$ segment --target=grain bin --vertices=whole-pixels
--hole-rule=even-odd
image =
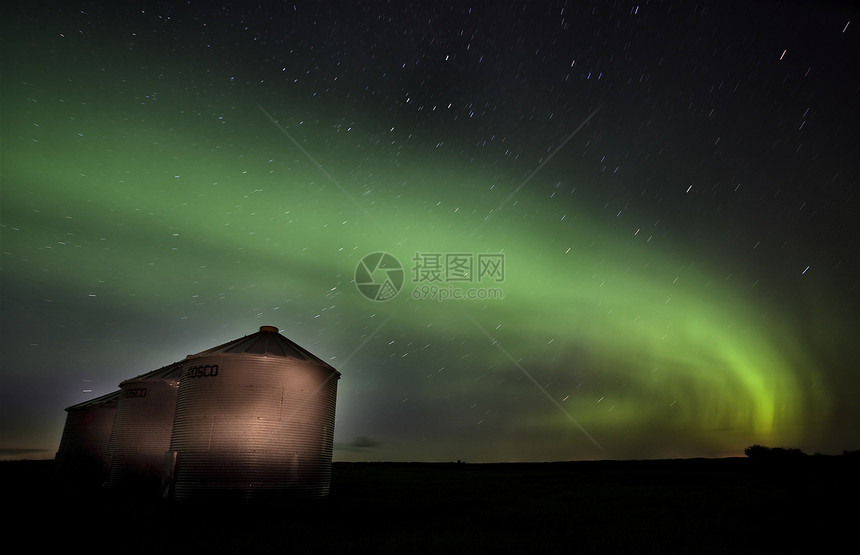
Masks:
[[[104,469],[108,453],[109,442],[116,412],[120,392],[116,391],[66,408],[67,415],[58,451],[55,456],[55,468],[57,476],[61,480],[78,484],[101,485]]]
[[[121,383],[117,409],[108,449],[106,486],[157,495],[162,477],[164,454],[169,447],[182,366],[181,361]]]
[[[164,494],[177,500],[207,497],[253,499],[279,497],[313,498],[328,495],[330,481],[337,383],[340,373],[323,361],[278,333],[277,327],[263,326],[258,332],[188,357],[184,361],[169,450],[165,457]]]

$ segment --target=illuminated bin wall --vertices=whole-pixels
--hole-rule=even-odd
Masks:
[[[55,468],[58,478],[70,482],[96,484],[100,485],[103,478],[104,469],[108,454],[109,443],[119,399],[121,393],[117,391],[65,409],[67,413],[63,432],[58,450],[55,456]]]
[[[232,497],[246,499],[281,497],[315,498],[327,495],[330,483],[337,383],[340,375],[334,368],[278,333],[277,327],[263,326],[259,332],[185,358],[170,445],[164,461],[164,494],[176,500],[211,497]]]
[[[107,467],[107,486],[157,495],[163,472],[164,453],[169,448],[182,364],[176,363],[169,366],[121,383],[117,409],[109,445]]]

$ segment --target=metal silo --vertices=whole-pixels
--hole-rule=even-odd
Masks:
[[[67,415],[59,447],[55,457],[55,469],[59,478],[66,481],[84,484],[97,485],[101,484],[120,392],[116,391],[106,395],[66,408]]]
[[[337,383],[340,373],[323,361],[278,333],[276,327],[262,326],[259,332],[185,358],[169,450],[165,458],[164,494],[177,499],[209,497],[265,498],[270,497],[320,497],[329,494]]]
[[[107,464],[108,468],[106,485],[113,488],[132,489],[157,494],[163,471],[164,454],[169,446],[182,367],[182,363],[175,363],[152,372],[121,382],[117,410],[109,445]]]

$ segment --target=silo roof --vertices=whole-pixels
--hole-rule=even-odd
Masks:
[[[157,378],[169,379],[173,378],[178,379],[181,377],[181,373],[183,366],[183,362],[176,362],[171,364],[128,380],[121,382],[120,386],[129,381],[144,379],[159,379]],[[121,393],[120,389],[116,391],[67,407],[65,411],[74,410],[80,410],[91,407],[102,406],[116,406]]]
[[[330,365],[297,344],[280,334],[278,328],[271,326],[261,326],[258,332],[240,338],[190,356],[194,357],[224,354],[242,354],[294,358],[312,362],[334,370]]]
[[[150,372],[146,373],[130,379],[125,380],[119,385],[122,386],[125,382],[147,379],[175,379],[180,380],[184,362],[183,361],[179,361]]]
[[[120,394],[120,391],[116,391],[70,406],[65,409],[66,411],[75,410],[80,410],[91,407],[104,406],[109,407],[117,405]]]

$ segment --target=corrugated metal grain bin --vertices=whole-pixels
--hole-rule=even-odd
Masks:
[[[185,358],[169,450],[165,458],[165,494],[175,499],[210,497],[233,497],[247,499],[275,497],[321,497],[329,494],[338,372],[331,366],[278,333],[277,327],[263,326],[259,332]]]
[[[55,457],[55,468],[57,476],[62,480],[80,483],[89,483],[100,485],[103,478],[104,469],[108,453],[108,449],[120,392],[116,391],[106,395],[66,408],[67,415],[59,447]]]
[[[108,468],[106,485],[112,488],[133,489],[157,495],[162,477],[164,454],[169,447],[182,367],[182,363],[175,363],[152,372],[120,383],[120,394],[113,429],[110,440],[107,464]]]

